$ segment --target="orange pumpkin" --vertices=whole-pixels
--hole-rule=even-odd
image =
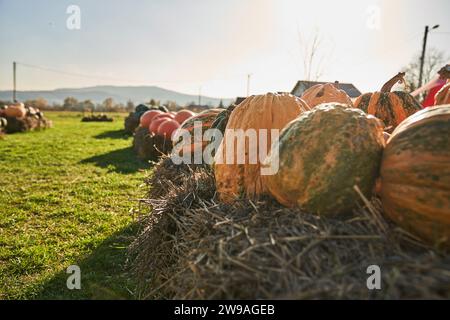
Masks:
[[[448,79],[447,82],[436,94],[435,97],[435,105],[437,105],[450,104],[450,82]]]
[[[172,139],[172,135],[180,126],[180,124],[176,121],[171,119],[167,119],[161,123],[158,127],[157,130],[157,134],[164,137],[166,139],[170,140]]]
[[[174,119],[167,113],[163,113],[165,114],[158,115],[153,118],[152,121],[149,126],[148,129],[150,133],[157,134],[158,127],[165,121],[170,119]]]
[[[423,109],[400,124],[389,139],[383,155],[381,166],[381,197],[385,215],[405,229],[434,244],[450,246],[450,104]]]
[[[181,124],[188,119],[196,115],[195,113],[189,110],[181,110],[177,112],[175,116],[175,120],[180,124]]]
[[[382,120],[385,126],[385,131],[391,132],[405,119],[416,112],[422,109],[421,105],[408,93],[400,91],[390,92],[394,84],[399,81],[404,82],[403,76],[404,78],[405,73],[398,73],[398,74],[385,83],[379,92],[369,93],[364,94],[357,98],[354,104],[355,107],[361,109],[365,112],[373,115]]]
[[[173,143],[175,148],[180,155],[185,154],[190,154],[192,155],[197,152],[203,152],[209,141],[202,139],[204,138],[204,134],[207,130],[211,129],[211,127],[216,118],[223,110],[219,109],[208,109],[203,111],[198,114],[188,118],[181,124],[180,128],[173,137],[174,139]],[[189,139],[184,140],[181,133],[185,130],[190,133]],[[197,131],[201,134],[197,137],[194,132]]]
[[[265,156],[269,152],[273,138],[271,129],[281,130],[286,124],[303,112],[311,109],[302,99],[289,94],[268,93],[264,95],[249,96],[232,111],[227,124],[224,137],[216,153],[214,168],[216,183],[216,187],[222,201],[229,202],[243,194],[249,198],[253,198],[268,191],[261,182],[261,160],[261,152]],[[239,139],[235,134],[240,129],[245,133],[249,129],[254,129],[256,133],[255,145],[250,145],[249,140],[244,138]],[[245,160],[238,163],[239,151],[243,156]],[[264,141],[259,139],[260,133],[266,131],[266,137],[261,136]],[[256,161],[250,161],[252,154],[256,156]],[[266,150],[262,150],[262,142],[266,144]],[[227,162],[227,158],[233,160]],[[228,155],[227,152],[234,152]]]
[[[336,80],[335,84],[328,83],[324,84],[318,84],[313,86],[305,91],[301,98],[312,108],[322,103],[336,102],[354,106],[350,98],[345,91],[339,89],[338,86],[339,84]]]
[[[140,126],[144,128],[148,128],[152,121],[155,117],[161,114],[165,114],[162,111],[158,110],[148,110],[150,111],[146,111],[140,118]]]

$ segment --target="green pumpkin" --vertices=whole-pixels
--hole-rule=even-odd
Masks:
[[[135,107],[135,112],[138,113],[142,114],[151,109],[150,107],[144,104],[139,104],[139,105]]]
[[[216,141],[218,139],[222,140],[228,121],[228,120],[232,112],[235,108],[237,106],[233,105],[219,113],[216,117],[211,126],[211,128],[220,130],[221,134],[223,135],[219,137],[213,136],[211,143]]]
[[[263,176],[263,182],[272,196],[282,204],[291,207],[299,207],[309,212],[321,215],[332,215],[350,212],[355,206],[360,197],[354,188],[355,184],[366,197],[370,198],[378,174],[383,148],[385,144],[383,136],[383,126],[380,120],[358,109],[350,108],[346,105],[334,103],[327,103],[318,106],[312,110],[304,113],[291,122],[282,130],[279,140],[272,145],[271,152],[265,160],[262,166],[275,168],[278,159],[279,169],[276,174]]]

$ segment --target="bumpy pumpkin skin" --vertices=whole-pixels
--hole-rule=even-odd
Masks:
[[[318,106],[312,110],[301,115],[286,126],[282,132],[279,140],[278,149],[274,143],[270,154],[264,162],[263,166],[270,166],[275,159],[279,158],[279,170],[277,174],[263,177],[263,182],[275,199],[282,204],[289,207],[299,207],[306,211],[320,215],[335,215],[343,213],[350,213],[360,199],[354,188],[356,184],[366,197],[370,198],[379,172],[379,166],[384,145],[383,127],[380,120],[357,109],[342,104],[330,103]]]
[[[446,84],[436,93],[435,98],[435,105],[439,105],[450,104],[450,83],[448,80]]]
[[[310,109],[308,105],[301,99],[289,94],[283,94],[269,93],[264,95],[250,96],[237,106],[232,112],[227,123],[226,130],[233,129],[241,129],[245,131],[248,129],[255,129],[258,137],[261,129],[267,130],[267,153],[272,143],[271,129],[277,129],[281,130],[287,123],[295,118],[301,113]],[[237,164],[237,139],[228,140],[226,133],[215,155],[214,164],[214,170],[216,181],[216,187],[221,201],[229,203],[239,197],[244,196],[248,198],[253,199],[268,192],[261,182],[260,160],[259,158],[256,164],[249,164],[249,150],[248,139],[245,144],[245,164]],[[234,144],[234,159],[233,164],[225,163],[227,146],[230,142]],[[258,143],[257,155],[260,152]]]
[[[335,102],[345,104],[352,106],[353,104],[350,98],[345,91],[339,89],[333,84],[328,83],[326,84],[318,84],[313,86],[305,91],[301,98],[312,108],[313,108],[320,104],[324,103]]]
[[[369,114],[373,115],[382,120],[387,128],[387,132],[392,132],[401,122],[414,113],[422,109],[421,105],[409,94],[405,92],[398,91],[396,92],[389,92],[385,93],[381,92],[367,93],[357,98],[354,104],[355,107],[360,109]]]
[[[404,121],[393,133],[384,152],[381,167],[381,198],[385,214],[391,219],[405,229],[434,244],[450,245],[450,105],[444,105],[424,109]]]

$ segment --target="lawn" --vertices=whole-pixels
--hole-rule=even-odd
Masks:
[[[145,173],[149,168],[148,164],[137,161],[131,149],[131,138],[122,133],[124,114],[114,114],[115,121],[111,123],[80,123],[80,113],[47,112],[46,116],[53,120],[54,128],[48,130],[8,135],[0,143],[0,299],[102,299],[109,298],[122,299],[135,298],[134,291],[135,285],[125,266],[127,246],[136,232],[134,221],[134,210],[138,205],[137,200],[143,192],[141,185]],[[68,290],[66,284],[67,276],[66,269],[72,263],[81,267],[81,290]]]

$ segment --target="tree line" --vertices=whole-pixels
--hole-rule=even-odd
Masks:
[[[45,98],[39,98],[22,101],[25,105],[43,110],[66,111],[93,112],[133,112],[135,108],[135,103],[129,99],[126,104],[122,103],[117,103],[111,98],[106,98],[102,103],[95,103],[89,99],[81,101],[73,97],[68,97],[64,99],[63,103],[56,103],[50,104]],[[175,102],[169,101],[164,104],[169,109],[177,110],[177,105]],[[152,98],[147,104],[155,106],[159,106],[161,102]],[[12,101],[0,101],[0,106],[5,105],[12,104]]]

